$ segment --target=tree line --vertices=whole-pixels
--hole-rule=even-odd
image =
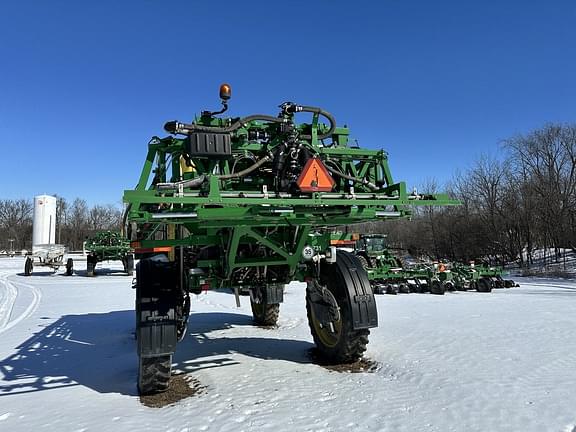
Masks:
[[[576,125],[549,124],[540,129],[505,140],[502,144],[503,157],[497,159],[483,156],[476,160],[471,168],[455,175],[444,188],[453,197],[461,201],[461,205],[452,207],[429,207],[417,209],[411,221],[393,221],[366,224],[364,230],[388,233],[389,244],[405,249],[416,255],[462,262],[480,260],[497,263],[516,261],[523,267],[529,267],[534,261],[534,252],[538,249],[550,250],[550,257],[558,262],[564,249],[576,250]],[[442,189],[432,179],[421,190],[436,192]]]
[[[86,238],[101,230],[119,230],[121,226],[122,210],[113,205],[95,205],[91,207],[83,199],[77,198],[69,203],[65,198],[57,196],[56,209],[56,224],[55,239],[56,243],[65,245],[71,250],[82,250],[83,243]],[[33,209],[34,205],[33,199],[0,199],[0,250],[20,250],[24,249],[31,250],[32,240]]]

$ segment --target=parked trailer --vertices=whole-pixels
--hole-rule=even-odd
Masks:
[[[59,267],[65,266],[66,270],[66,275],[73,275],[73,259],[69,258],[65,261],[66,248],[64,245],[54,244],[43,244],[33,246],[32,254],[26,256],[24,271],[24,276],[30,276],[33,272],[34,267],[49,267],[54,273],[58,271]]]

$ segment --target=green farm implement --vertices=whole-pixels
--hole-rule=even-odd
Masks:
[[[379,219],[401,218],[410,215],[410,206],[458,204],[444,195],[407,194],[405,182],[393,182],[386,152],[349,146],[349,130],[338,126],[331,114],[319,108],[286,102],[281,105],[277,116],[257,114],[241,118],[219,117],[227,110],[230,87],[224,84],[220,90],[223,108],[216,112],[205,111],[190,123],[172,121],[165,124],[169,137],[152,137],[141,175],[135,190],[125,190],[125,228],[139,262],[136,268],[136,330],[139,361],[138,385],[141,393],[165,391],[169,382],[172,357],[179,339],[185,337],[191,294],[219,287],[233,288],[238,303],[240,290],[248,290],[255,324],[268,327],[276,324],[286,284],[296,280],[307,283],[306,300],[309,325],[320,356],[332,363],[353,362],[361,357],[368,342],[369,329],[378,326],[377,311],[372,289],[361,263],[354,254],[332,246],[327,228]],[[309,123],[296,123],[299,113],[308,113]]]
[[[517,283],[512,280],[503,278],[503,271],[502,267],[481,265],[477,265],[472,268],[478,273],[480,279],[486,280],[486,285],[489,285],[493,288],[509,288],[519,286]]]
[[[374,292],[378,294],[391,294],[415,292],[428,292],[441,295],[448,291],[458,291],[475,290],[481,292],[489,292],[494,288],[499,288],[516,286],[514,281],[502,279],[502,269],[498,267],[477,266],[454,263],[413,264],[409,266],[403,266],[401,261],[391,253],[386,244],[386,235],[378,234],[351,234],[333,233],[331,237],[331,242],[341,247],[353,248],[355,254],[366,271]]]
[[[87,252],[87,276],[94,276],[96,266],[98,262],[113,260],[121,260],[123,264],[124,270],[130,277],[133,273],[134,267],[134,257],[130,242],[123,237],[120,232],[106,231],[102,231],[87,240],[85,244],[85,248]]]

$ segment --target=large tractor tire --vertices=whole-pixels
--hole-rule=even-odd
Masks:
[[[440,295],[444,295],[446,290],[445,291],[445,286],[439,281],[437,280],[433,280],[430,287],[430,292],[433,294]]]
[[[399,284],[399,289],[397,290],[401,293],[407,294],[411,292],[410,287],[408,283],[403,282]]]
[[[123,261],[124,269],[128,276],[132,276],[134,272],[134,256],[131,254],[125,256],[122,261]]]
[[[68,258],[66,265],[66,274],[67,276],[71,276],[73,273],[73,260],[72,258]]]
[[[89,278],[95,276],[95,268],[97,263],[97,259],[96,258],[89,255],[87,258],[87,267],[86,274]]]
[[[478,280],[477,284],[477,288],[476,288],[478,292],[491,292],[492,290],[492,284],[489,278],[482,278]]]
[[[171,374],[172,360],[172,355],[162,355],[164,356],[146,357],[139,357],[138,386],[139,391],[142,395],[158,393],[166,391],[168,388]]]
[[[428,282],[428,281],[421,279],[416,279],[416,290],[413,292],[421,293],[425,293],[430,291],[430,286]]]
[[[33,268],[33,260],[29,257],[27,257],[25,262],[24,273],[26,276],[30,276],[32,274]]]
[[[307,290],[307,312],[309,324],[316,347],[323,360],[331,364],[352,363],[361,358],[366,349],[368,342],[369,328],[354,329],[352,306],[351,291],[357,289],[369,296],[371,302],[375,302],[367,275],[360,261],[352,254],[342,251],[338,251],[337,260],[335,264],[322,263],[319,281],[310,281]],[[323,300],[313,300],[313,296],[317,296],[318,286],[325,288]],[[324,324],[321,316],[322,311],[330,316],[331,321],[329,325]],[[377,323],[377,317],[373,316],[374,320]]]
[[[367,258],[362,255],[356,255],[356,257],[360,263],[362,267],[366,270],[370,269],[370,265],[367,259]]]
[[[271,327],[276,326],[278,321],[280,304],[278,303],[270,303],[268,300],[267,291],[264,286],[253,291],[251,297],[251,306],[254,322],[256,325],[264,327]]]

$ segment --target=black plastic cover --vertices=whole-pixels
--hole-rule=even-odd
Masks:
[[[229,157],[232,153],[231,148],[231,135],[227,133],[199,132],[193,132],[188,137],[186,141],[186,149],[190,157],[223,158]]]

